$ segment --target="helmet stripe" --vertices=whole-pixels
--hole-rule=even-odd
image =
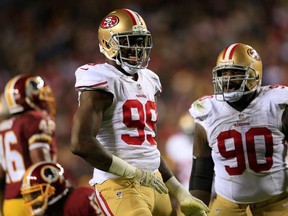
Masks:
[[[141,19],[140,19],[138,14],[135,12],[131,10],[127,9],[122,9],[131,17],[133,24],[134,25],[140,25],[142,24]]]
[[[8,104],[9,107],[13,107],[15,105],[14,96],[13,98],[14,92],[9,90],[13,89],[13,85],[14,86],[16,81],[17,81],[19,76],[18,76],[12,79],[8,82],[6,87],[5,90],[5,94],[6,100]]]
[[[235,44],[233,44],[226,48],[223,53],[222,60],[231,60],[233,56],[235,50],[238,45],[239,47],[239,43]]]
[[[24,188],[32,186],[30,184],[30,180],[29,176],[31,176],[33,170],[34,170],[37,165],[38,164],[32,164],[25,172],[23,179],[23,185],[26,187]],[[41,163],[43,162],[39,162],[39,164]]]

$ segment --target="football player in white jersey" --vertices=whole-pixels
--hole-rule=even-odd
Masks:
[[[173,210],[168,192],[174,196],[180,204],[183,213],[187,215],[203,216],[210,210],[203,202],[195,198],[177,181],[161,156],[157,147],[155,126],[158,119],[155,96],[161,92],[161,85],[158,76],[147,68],[152,46],[152,38],[142,17],[137,13],[128,9],[118,9],[108,14],[100,23],[98,34],[100,50],[106,57],[106,62],[101,64],[87,64],[80,67],[75,71],[76,79],[75,86],[79,93],[79,105],[74,117],[71,138],[71,149],[74,154],[78,155],[95,168],[90,184],[95,188],[99,205],[104,215],[134,216],[145,215],[169,216]]]
[[[210,204],[210,215],[225,216],[255,215],[260,216],[288,216],[288,198],[287,194],[288,178],[288,171],[285,162],[287,151],[285,140],[288,136],[288,88],[280,85],[261,86],[262,74],[262,61],[256,50],[245,44],[237,43],[229,46],[220,53],[217,60],[216,66],[213,70],[214,95],[204,97],[194,102],[189,110],[196,122],[194,137],[194,147],[193,166],[190,181],[190,192],[208,205],[210,200],[211,185],[214,177],[215,183],[216,198]]]

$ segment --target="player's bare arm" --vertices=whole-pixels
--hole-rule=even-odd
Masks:
[[[48,148],[38,147],[40,148],[38,148],[31,150],[30,151],[30,156],[33,163],[33,164],[41,161],[50,161],[52,162],[53,160],[51,156],[50,152]]]
[[[196,123],[195,128],[193,150],[193,168],[191,172],[190,187],[190,193],[196,197],[204,201],[205,204],[208,205],[210,201],[211,193],[212,181],[214,173],[213,172],[213,167],[211,167],[212,160],[211,155],[211,150],[208,144],[206,132],[205,130],[200,124]],[[204,183],[203,181],[198,180],[198,175],[202,175],[200,174],[205,174],[209,180],[204,184],[200,186],[198,185]],[[208,170],[204,169],[209,172],[203,173],[197,172],[203,170],[205,166],[209,169]],[[194,187],[198,188],[202,188],[201,190],[199,189],[194,189]]]
[[[99,130],[102,121],[103,113],[107,107],[111,105],[113,98],[111,94],[103,91],[85,91],[81,93],[80,100],[80,104],[75,114],[73,121],[73,125],[71,133],[71,149],[73,153],[80,156],[88,162],[92,166],[105,171],[108,171],[112,162],[112,154],[105,150],[96,138],[95,138]]]
[[[195,126],[194,144],[194,146],[193,153],[195,157],[203,158],[206,157],[211,157],[211,150],[209,146],[209,144],[207,138],[206,132],[205,130],[200,124],[196,123]]]
[[[159,170],[162,176],[164,182],[165,182],[170,179],[173,175],[173,174],[167,165],[165,160],[161,157],[161,161],[160,163]]]

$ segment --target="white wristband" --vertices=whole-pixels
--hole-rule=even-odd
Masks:
[[[186,195],[190,196],[190,193],[184,187],[176,178],[177,177],[173,176],[167,181],[165,183],[170,193],[179,201],[185,197]]]

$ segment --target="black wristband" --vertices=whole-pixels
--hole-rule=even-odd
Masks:
[[[212,183],[213,183],[214,171],[214,163],[212,157],[207,157],[205,158],[197,158],[193,159],[193,166],[191,172],[189,188],[189,190],[203,190],[208,192],[211,193]]]

